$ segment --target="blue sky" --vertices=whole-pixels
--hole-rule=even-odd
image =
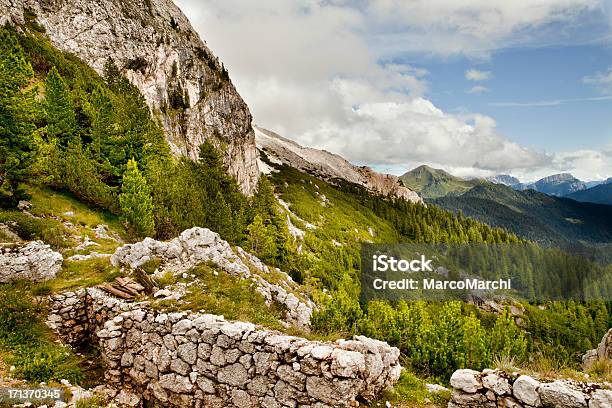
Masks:
[[[528,182],[553,173],[570,172],[585,180],[602,179],[612,175],[612,0],[353,0],[223,0],[176,0],[204,40],[225,64],[236,87],[251,109],[255,123],[307,146],[329,150],[357,164],[363,164],[398,175],[423,163],[466,177],[510,173]]]
[[[479,112],[496,118],[498,130],[511,139],[523,145],[548,150],[604,149],[610,142],[612,133],[612,95],[607,95],[595,86],[585,83],[582,78],[606,71],[612,62],[612,48],[602,45],[559,46],[505,49],[495,53],[488,62],[479,62],[464,57],[447,59],[414,57],[408,63],[428,69],[429,97],[436,105],[449,112]],[[489,80],[472,81],[465,78],[465,72],[471,69],[492,73]],[[478,93],[468,93],[475,86],[486,87],[485,91]],[[592,99],[607,97],[610,99]]]

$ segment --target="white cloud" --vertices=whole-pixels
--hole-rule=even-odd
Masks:
[[[474,86],[466,91],[466,93],[471,94],[478,94],[486,92],[490,91],[488,90],[490,89],[484,86],[476,85],[478,86]]]
[[[489,71],[482,71],[475,69],[470,69],[465,72],[465,77],[467,80],[474,81],[483,81],[487,80],[491,78],[491,72]]]
[[[386,50],[377,46],[383,45],[394,51],[431,47],[431,52],[442,53],[445,46],[438,43],[447,33],[451,40],[458,34],[461,42],[452,42],[448,52],[469,54],[486,42],[489,48],[495,45],[489,39],[498,38],[500,43],[513,31],[554,21],[570,19],[592,5],[590,0],[542,0],[511,2],[499,0],[482,0],[467,2],[418,0],[410,2],[388,0],[352,2],[344,0],[269,0],[265,1],[237,0],[212,1],[176,0],[203,38],[229,69],[232,80],[252,111],[255,123],[309,146],[324,148],[358,163],[391,169],[400,173],[414,165],[425,163],[439,163],[468,172],[525,172],[551,165],[555,157],[516,144],[499,133],[492,118],[476,114],[458,115],[444,112],[427,99],[429,74],[420,67],[395,63],[379,63]],[[406,27],[410,26],[411,41],[406,42]],[[416,31],[422,42],[413,42]],[[424,34],[430,28],[441,32]],[[462,41],[477,36],[480,41]],[[415,15],[409,15],[408,3]],[[396,36],[389,33],[395,26]]]
[[[574,98],[556,99],[535,101],[521,102],[498,102],[490,103],[490,106],[501,107],[542,107],[557,106],[566,104],[570,103],[587,102],[593,102],[608,101],[612,100],[612,95],[607,96],[600,96],[590,97]]]
[[[542,29],[552,26],[556,23],[574,23],[583,19],[590,13],[601,13],[602,0],[521,0],[517,1],[497,0],[419,0],[412,1],[395,0],[368,0],[368,10],[374,17],[372,24],[376,27],[377,44],[386,54],[399,51],[418,52],[442,55],[452,55],[461,54],[479,58],[488,58],[491,52],[499,48],[530,45],[559,44],[575,41],[579,30]]]
[[[583,78],[583,82],[587,84],[595,86],[600,92],[607,94],[612,94],[612,66],[605,72],[598,72],[591,76],[587,76]]]

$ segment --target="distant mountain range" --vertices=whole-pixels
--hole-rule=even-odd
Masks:
[[[602,181],[591,181],[585,182],[580,180],[568,173],[562,173],[543,178],[533,183],[521,183],[518,178],[508,175],[499,175],[486,178],[486,180],[492,183],[505,185],[521,191],[530,189],[550,195],[560,197],[567,197],[579,201],[596,203],[611,204],[607,186],[593,190],[596,187],[612,183],[612,177]],[[578,194],[583,191],[585,194]]]
[[[604,184],[600,184],[590,188],[572,193],[566,196],[567,197],[577,201],[595,203],[612,205],[612,179],[608,179],[608,181]]]
[[[448,196],[435,199],[430,201],[450,211],[461,212],[465,215],[494,226],[502,227],[528,239],[546,244],[563,245],[580,241],[593,242],[612,242],[612,206],[580,202],[571,199],[552,196],[532,190],[520,191],[501,184],[484,183],[473,188],[467,192],[458,196]]]
[[[546,244],[566,245],[580,241],[589,242],[612,242],[612,206],[600,204],[611,204],[612,184],[601,184],[589,189],[585,183],[568,174],[560,174],[544,178],[532,184],[522,184],[515,176],[501,175],[487,179],[476,179],[466,180],[452,175],[445,171],[427,166],[420,166],[406,173],[400,177],[405,186],[419,193],[429,202],[455,212],[461,211],[464,215],[474,218],[494,226],[502,227],[523,237]],[[569,193],[569,198],[558,197]]]

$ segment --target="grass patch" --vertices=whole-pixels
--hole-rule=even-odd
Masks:
[[[144,263],[141,267],[147,274],[152,274],[160,267],[162,262],[161,259],[155,258],[152,259]]]
[[[107,405],[106,404],[101,398],[97,397],[93,397],[91,398],[78,400],[76,403],[75,408],[103,408]]]
[[[64,379],[76,384],[83,380],[85,376],[80,364],[80,359],[68,348],[55,343],[51,331],[45,326],[40,317],[43,311],[41,306],[33,304],[29,284],[21,282],[0,286],[0,350],[7,365],[15,365],[13,376],[31,382],[42,382],[57,381]]]
[[[279,320],[283,315],[283,310],[279,307],[269,307],[262,296],[255,291],[255,287],[252,282],[234,277],[224,272],[219,272],[208,265],[200,265],[191,270],[188,274],[193,274],[201,281],[189,287],[186,294],[180,302],[172,301],[159,301],[152,304],[155,308],[174,311],[194,311],[222,315],[227,319],[251,322],[279,330],[284,329]]]
[[[19,211],[11,210],[0,210],[0,223],[9,224],[12,230],[22,239],[27,241],[40,240],[50,245],[53,249],[58,250],[72,246],[74,242],[70,237],[70,233],[62,223],[58,220],[45,218],[41,219],[33,218]]]
[[[600,359],[593,363],[587,372],[591,377],[592,380],[599,381],[608,382],[612,382],[612,361],[608,359]]]
[[[395,407],[446,407],[450,399],[450,392],[430,393],[426,387],[426,382],[407,370],[403,370],[399,380],[393,389],[384,392],[378,400],[370,404],[371,407],[384,407],[387,400]]]
[[[71,261],[65,260],[63,266],[62,271],[52,280],[36,286],[35,290],[43,292],[41,294],[53,292],[59,292],[84,287],[90,287],[105,282],[112,282],[117,277],[121,275],[121,271],[113,266],[107,258],[95,258],[84,261]]]
[[[63,192],[59,192],[46,188],[30,186],[26,190],[31,196],[32,207],[31,212],[37,215],[54,215],[79,226],[83,226],[94,227],[101,224],[108,225],[111,230],[116,231],[123,238],[127,238],[128,235],[118,216],[114,215],[107,211],[92,208],[78,200],[69,194]],[[73,213],[73,215],[68,216],[64,213]]]

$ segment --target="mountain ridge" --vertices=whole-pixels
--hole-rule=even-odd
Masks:
[[[397,176],[379,173],[368,167],[354,165],[339,155],[328,151],[301,146],[296,142],[281,136],[275,133],[254,125],[257,148],[271,161],[288,165],[299,170],[312,174],[322,179],[329,181],[340,179],[362,186],[373,192],[388,196],[400,197],[412,202],[423,202],[421,198],[417,193],[401,184]],[[262,170],[267,167],[265,163],[259,163]]]

